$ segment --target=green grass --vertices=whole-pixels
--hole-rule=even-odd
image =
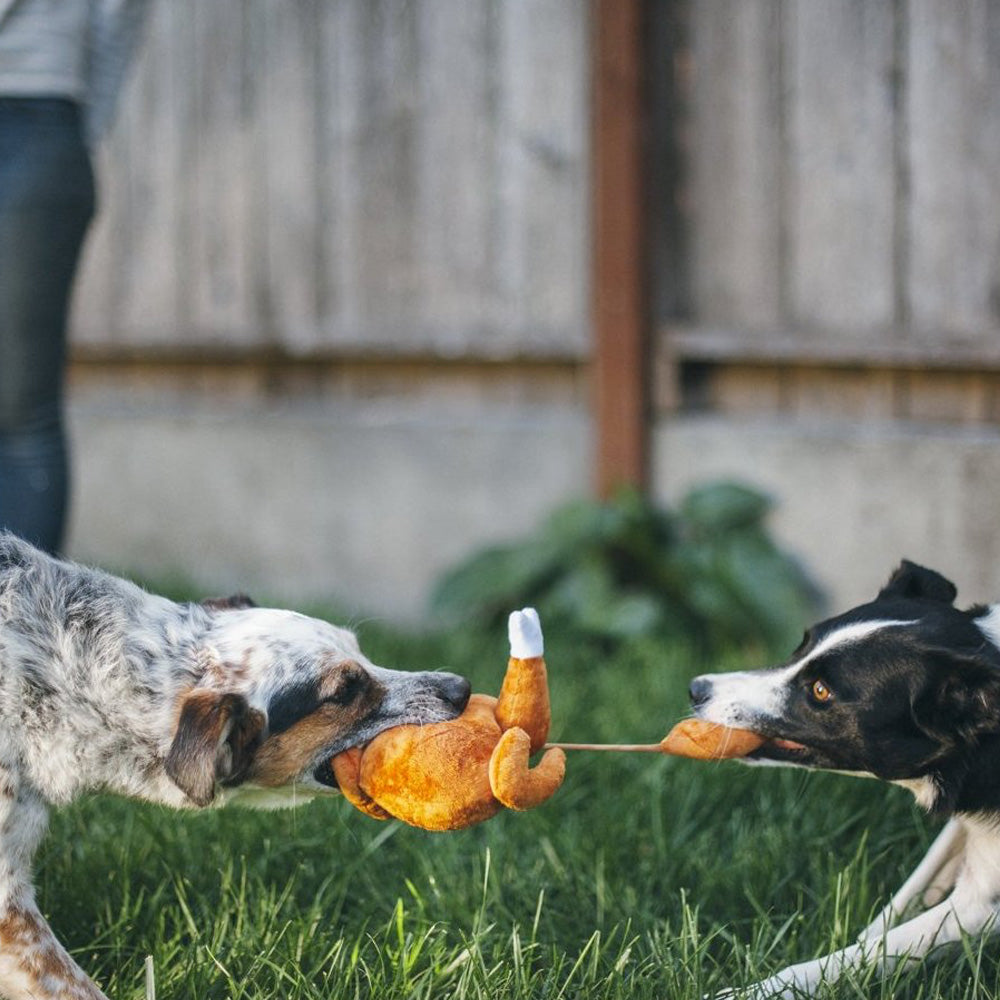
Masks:
[[[693,1000],[728,985],[742,984],[848,943],[915,863],[935,832],[901,791],[847,778],[660,758],[571,755],[565,785],[548,805],[525,815],[507,813],[468,831],[441,835],[369,820],[337,798],[274,814],[234,810],[187,815],[97,796],[56,814],[36,866],[40,903],[63,941],[112,998],[142,997],[144,957],[154,957],[158,998],[444,998],[570,1000]],[[709,666],[684,650],[635,645],[612,658],[551,635],[547,649],[555,718],[553,736],[569,739],[654,742],[685,711],[686,682],[696,670],[743,666],[739,655]],[[1000,997],[1000,948],[972,940],[932,964],[910,968],[888,980],[848,980],[822,996],[922,1000]],[[506,659],[504,637],[417,637],[361,626],[363,645],[375,661],[410,668],[451,667],[469,675],[477,690],[497,690]]]

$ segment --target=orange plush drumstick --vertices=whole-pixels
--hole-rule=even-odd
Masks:
[[[766,741],[765,737],[747,730],[733,728],[696,719],[688,719],[676,724],[663,740],[656,744],[581,744],[559,743],[547,745],[568,750],[592,750],[634,752],[657,752],[697,759],[721,760],[744,757],[758,748]]]
[[[748,730],[732,728],[695,719],[688,719],[677,724],[660,743],[661,749],[666,753],[700,759],[726,759],[743,757],[757,749],[765,742],[765,737]]]

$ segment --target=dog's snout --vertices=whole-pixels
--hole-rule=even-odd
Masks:
[[[467,706],[471,692],[471,685],[466,679],[458,675],[448,673],[434,674],[437,683],[441,698],[460,713]]]
[[[709,677],[699,676],[692,680],[689,687],[689,696],[692,707],[697,708],[704,704],[711,698],[712,688],[712,683]]]

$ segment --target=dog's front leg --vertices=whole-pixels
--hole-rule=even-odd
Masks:
[[[35,903],[30,878],[32,857],[46,827],[47,811],[39,797],[29,788],[22,787],[15,771],[0,766],[0,994],[8,1000],[107,1000],[104,994],[90,981],[57,940]]]
[[[977,935],[996,921],[996,912],[990,897],[971,887],[968,893],[956,892],[955,896],[891,930],[883,936],[865,941],[818,959],[788,967],[775,975],[742,991],[734,991],[728,995],[742,996],[756,1000],[792,1000],[797,997],[812,995],[820,983],[833,983],[846,971],[873,965],[886,972],[901,961],[923,958],[932,948],[958,941],[963,934]]]
[[[926,908],[941,902],[954,887],[966,845],[967,833],[965,826],[960,818],[951,818],[940,832],[917,867],[868,927],[858,936],[859,943],[882,937],[897,924],[911,904],[919,898]]]
[[[58,941],[28,893],[12,897],[0,912],[0,993],[9,1000],[108,1000],[92,982],[73,960]]]

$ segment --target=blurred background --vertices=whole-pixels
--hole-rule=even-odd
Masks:
[[[73,312],[70,415],[75,457],[71,555],[153,578],[179,574],[204,589],[246,588],[279,600],[333,600],[355,612],[416,621],[441,571],[485,547],[531,534],[561,504],[629,485],[655,504],[676,505],[696,484],[732,479],[774,498],[770,527],[837,605],[869,598],[902,556],[930,564],[958,582],[963,601],[1000,598],[1000,3],[990,0],[855,2],[843,0],[174,0],[156,4],[114,130],[99,154],[102,212],[90,236]]]

